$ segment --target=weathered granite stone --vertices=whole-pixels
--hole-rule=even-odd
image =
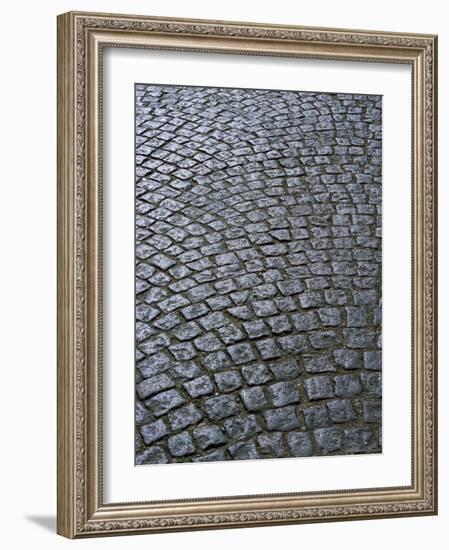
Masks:
[[[162,447],[158,446],[146,447],[142,452],[136,454],[136,465],[151,464],[165,464],[169,461],[166,453]]]
[[[257,420],[255,415],[250,415],[246,416],[237,416],[224,420],[224,427],[229,437],[233,440],[247,439],[261,432],[262,430]]]
[[[227,350],[233,361],[237,365],[249,362],[256,359],[254,352],[250,344],[246,343],[239,343],[228,347]]]
[[[169,433],[168,429],[166,425],[162,419],[156,421],[145,425],[141,427],[141,434],[144,441],[146,445],[149,445],[160,439]]]
[[[180,395],[178,391],[174,389],[169,390],[156,395],[145,401],[146,407],[151,411],[153,415],[157,417],[162,415],[166,413],[172,409],[176,408],[185,403],[185,399]]]
[[[335,393],[337,397],[353,397],[359,395],[362,391],[362,385],[359,376],[355,374],[346,374],[342,375],[334,376],[335,388]]]
[[[217,449],[215,450],[210,452],[196,457],[193,457],[192,460],[194,462],[205,462],[222,461],[226,459],[225,452],[223,449]]]
[[[168,414],[168,418],[172,429],[176,431],[187,427],[197,423],[203,418],[203,414],[201,412],[194,404],[191,403],[187,405],[178,409],[173,412]]]
[[[367,428],[353,428],[345,430],[345,438],[346,446],[349,452],[359,453],[360,452],[366,452],[373,443],[373,435],[371,430]]]
[[[321,354],[319,355],[304,355],[303,358],[304,368],[307,373],[315,374],[325,372],[332,372],[336,370],[332,358],[329,354]]]
[[[164,352],[160,352],[153,355],[143,360],[138,362],[137,367],[140,372],[144,378],[149,378],[155,375],[163,372],[167,370],[171,365],[171,361],[168,355]]]
[[[273,363],[269,365],[272,372],[277,380],[293,380],[298,379],[300,374],[300,370],[299,366],[297,362],[293,360],[289,361],[283,361],[279,363]]]
[[[242,373],[246,383],[252,386],[262,384],[272,379],[272,377],[268,369],[264,364],[258,364],[254,365],[246,366],[242,367]]]
[[[216,353],[210,353],[203,357],[202,361],[207,370],[212,372],[216,372],[228,369],[232,366],[228,356],[224,352],[220,351]]]
[[[268,392],[270,400],[275,407],[282,407],[294,403],[300,403],[300,397],[298,388],[298,384],[294,382],[288,382],[284,381],[282,382],[277,382],[268,386]]]
[[[242,380],[241,376],[239,372],[234,370],[229,370],[231,371],[226,371],[215,374],[214,378],[219,390],[222,392],[227,393],[236,390],[242,386]]]
[[[182,341],[191,340],[200,334],[201,334],[201,330],[197,323],[192,321],[191,322],[179,325],[173,329],[173,333],[178,340]]]
[[[264,360],[267,360],[275,358],[280,357],[282,354],[281,350],[274,339],[267,339],[261,340],[256,342],[256,346],[260,354]]]
[[[136,389],[138,394],[141,399],[145,399],[155,394],[167,389],[174,387],[174,383],[170,377],[166,374],[161,374],[144,380],[138,384],[137,383]]]
[[[355,350],[343,349],[339,349],[334,351],[334,355],[335,359],[337,365],[342,367],[347,370],[357,369],[361,366],[361,362],[360,353]]]
[[[203,405],[206,413],[211,420],[219,420],[231,416],[238,414],[239,408],[234,396],[230,395],[223,395],[219,396],[213,397],[204,401]]]
[[[226,439],[222,429],[218,426],[214,425],[203,425],[196,428],[193,432],[193,437],[196,444],[200,449],[205,450],[215,446],[221,445],[221,444],[226,442]]]
[[[351,400],[347,399],[337,399],[328,402],[327,405],[329,412],[330,417],[333,422],[338,423],[346,422],[350,421],[355,420],[357,416],[352,405]]]
[[[327,428],[321,428],[315,429],[313,433],[316,443],[320,447],[324,454],[327,454],[339,450],[343,444],[343,430],[339,428],[333,427]]]
[[[382,367],[382,355],[381,351],[368,351],[364,353],[364,365],[367,370],[373,370],[380,371]]]
[[[305,380],[304,383],[308,399],[312,401],[321,399],[332,398],[334,395],[334,391],[330,376],[315,376],[317,377],[312,377]]]
[[[260,320],[254,320],[256,321],[243,322],[243,326],[249,338],[252,339],[258,338],[264,336],[269,336],[270,332],[267,326],[264,321]]]
[[[363,385],[364,389],[368,395],[377,397],[381,397],[382,393],[382,379],[380,373],[374,372],[362,372],[360,377]]]
[[[194,344],[197,349],[201,351],[210,352],[216,351],[222,348],[224,346],[219,339],[211,333],[208,333],[203,336],[200,336],[194,339]]]
[[[321,308],[318,312],[319,316],[324,327],[333,326],[333,327],[341,325],[341,311],[337,308]]]
[[[230,446],[229,450],[233,458],[237,460],[243,460],[256,459],[260,457],[255,444],[252,440],[248,442],[238,442]]]
[[[301,353],[308,350],[309,346],[308,341],[306,336],[301,334],[302,335],[292,334],[294,335],[283,336],[278,338],[277,340],[279,344],[284,351],[288,353]]]
[[[289,431],[296,428],[300,428],[300,423],[295,410],[295,406],[286,406],[286,407],[275,409],[269,410],[264,412],[265,422],[266,420],[267,429],[271,431]]]
[[[175,457],[182,457],[191,454],[195,452],[195,447],[193,443],[192,436],[187,432],[182,432],[168,438],[167,443],[170,454]]]
[[[304,408],[303,413],[306,425],[309,428],[316,428],[325,427],[329,425],[330,421],[327,409],[324,404]]]
[[[213,385],[209,376],[204,375],[184,383],[183,386],[187,392],[192,398],[196,398],[201,396],[210,395],[214,390]]]
[[[339,343],[339,338],[336,332],[332,330],[325,331],[318,331],[309,333],[309,338],[313,348],[320,350],[324,349],[328,349]]]
[[[379,424],[382,419],[382,408],[380,400],[363,400],[363,417],[365,422],[370,423],[374,423]]]
[[[287,434],[287,443],[294,457],[313,456],[313,448],[311,439],[309,434],[304,432],[292,431]]]
[[[263,409],[268,404],[265,394],[264,390],[262,386],[256,386],[251,388],[242,390],[240,393],[240,395],[245,407],[249,411],[257,411]]]
[[[285,450],[282,436],[282,432],[273,432],[260,435],[257,438],[257,442],[262,454],[268,457],[280,458],[285,456]]]

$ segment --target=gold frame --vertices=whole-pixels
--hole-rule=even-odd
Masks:
[[[74,12],[58,16],[58,512],[57,529],[59,534],[72,538],[92,536],[268,525],[437,514],[436,366],[437,335],[436,266],[436,153],[437,37],[433,35],[411,34],[261,24]],[[383,488],[276,495],[264,495],[139,503],[104,504],[102,497],[101,384],[101,281],[101,52],[105,45],[110,46],[313,58],[410,64],[412,68],[413,181],[412,306],[412,485],[405,487]]]

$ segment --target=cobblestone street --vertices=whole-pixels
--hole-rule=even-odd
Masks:
[[[230,460],[381,452],[381,208],[382,116],[380,96],[152,85],[136,85],[136,464]]]

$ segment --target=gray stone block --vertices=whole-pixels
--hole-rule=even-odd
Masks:
[[[307,428],[317,428],[324,427],[328,426],[330,422],[328,412],[325,404],[304,408],[303,413],[305,421]]]
[[[359,395],[363,389],[358,374],[345,374],[343,375],[338,375],[334,377],[335,387],[335,393],[337,397],[353,397]]]
[[[329,414],[333,422],[338,423],[351,421],[356,419],[357,415],[353,408],[351,400],[347,399],[336,399],[338,400],[333,400],[327,403]]]
[[[183,341],[191,340],[200,334],[201,334],[201,330],[197,323],[191,320],[191,322],[179,325],[173,329],[173,333],[178,340]]]
[[[196,428],[193,432],[193,437],[196,444],[200,449],[204,450],[208,449],[212,447],[218,446],[226,442],[226,439],[222,429],[218,426],[214,425],[203,425]]]
[[[247,416],[236,416],[225,420],[224,425],[226,432],[232,440],[239,440],[243,439],[245,440],[261,432],[262,430],[257,420],[255,415],[249,415]]]
[[[366,308],[362,307],[346,307],[347,323],[347,327],[366,327],[368,323],[368,317]]]
[[[297,362],[293,360],[283,361],[279,363],[273,363],[269,365],[272,372],[277,380],[293,380],[297,379],[300,375],[300,370],[299,366]]]
[[[268,392],[270,400],[275,407],[282,407],[294,403],[300,403],[300,396],[297,382],[291,382],[283,381],[272,384],[268,386]]]
[[[239,460],[245,460],[261,458],[257,450],[255,443],[252,441],[249,442],[239,442],[234,444],[229,447],[229,451],[234,459]]]
[[[348,452],[360,453],[361,452],[367,452],[375,443],[372,431],[366,428],[353,428],[345,430],[345,442]]]
[[[369,351],[364,353],[364,365],[367,370],[375,370],[380,371],[382,368],[382,351]]]
[[[243,326],[250,339],[253,339],[261,337],[270,335],[270,332],[263,320],[254,320],[256,321],[243,322]]]
[[[143,360],[138,362],[137,368],[144,378],[148,378],[152,377],[157,374],[164,372],[171,367],[172,362],[167,354],[163,352],[159,352]]]
[[[321,328],[321,324],[316,312],[307,312],[305,313],[292,315],[293,322],[297,330],[301,332],[307,332],[314,329]]]
[[[256,386],[251,388],[242,390],[240,393],[240,395],[245,407],[249,411],[257,411],[263,409],[268,403],[262,386]]]
[[[283,336],[278,338],[277,340],[282,349],[287,352],[295,354],[304,352],[309,350],[309,344],[306,335],[300,335],[292,334],[294,335]]]
[[[222,395],[206,399],[203,404],[206,413],[210,419],[214,421],[229,417],[235,415],[239,413],[239,407],[236,401],[234,396],[230,395]]]
[[[262,434],[257,437],[257,442],[262,454],[270,458],[276,458],[285,457],[285,449],[281,432],[275,432],[271,433]]]
[[[292,329],[292,327],[287,316],[285,315],[280,315],[267,319],[267,323],[268,323],[271,329],[272,333],[276,335],[290,332]]]
[[[341,323],[341,314],[339,308],[323,308],[318,311],[322,323],[324,327],[333,326],[339,326]]]
[[[229,370],[231,371],[226,371],[215,374],[214,378],[219,390],[222,392],[227,393],[236,390],[242,386],[242,380],[241,376],[239,372],[234,370]]]
[[[167,389],[174,387],[174,383],[170,377],[165,374],[160,374],[153,377],[144,380],[138,384],[137,383],[136,389],[138,394],[141,399],[145,399],[155,394]]]
[[[256,359],[255,354],[250,344],[246,343],[240,343],[228,347],[227,350],[233,361],[237,365],[243,364],[252,361]]]
[[[253,365],[247,366],[242,367],[242,374],[244,378],[248,385],[258,385],[263,384],[273,378],[266,366],[262,364],[257,365]]]
[[[343,431],[341,428],[333,427],[327,428],[321,428],[315,429],[313,433],[316,442],[318,446],[324,454],[326,454],[340,450],[343,444]]]
[[[281,350],[274,339],[266,339],[262,340],[256,342],[256,346],[261,356],[265,360],[276,358],[281,356],[282,354]]]
[[[223,345],[219,339],[211,333],[208,333],[204,335],[195,338],[194,343],[195,347],[200,351],[209,352],[217,351],[223,347]]]
[[[168,434],[168,429],[166,425],[162,419],[156,421],[146,425],[142,426],[140,430],[143,440],[147,446],[162,438]]]
[[[304,382],[305,389],[309,400],[313,401],[314,400],[325,399],[334,397],[334,392],[332,382],[330,376],[317,376],[306,379]]]
[[[192,462],[207,462],[222,461],[226,459],[225,452],[223,449],[217,449],[215,450],[210,452],[206,454],[192,458]]]
[[[195,447],[193,443],[192,436],[187,432],[182,432],[168,438],[167,442],[169,451],[172,456],[177,457],[181,457],[189,455],[195,452]]]
[[[163,448],[158,446],[153,446],[147,448],[140,452],[136,454],[136,465],[153,464],[166,464],[168,461],[167,455]]]
[[[213,88],[137,84],[136,89],[136,376],[136,463],[191,462],[291,456],[378,452],[381,447],[381,323],[382,153],[381,97],[372,95]],[[169,453],[168,439],[181,432],[187,434],[179,457]],[[300,125],[291,125],[292,117],[302,121]],[[148,430],[146,443],[139,430]],[[164,443],[150,441],[155,434]]]
[[[329,354],[321,354],[319,355],[304,355],[303,360],[304,368],[307,373],[314,374],[325,372],[332,372],[336,371],[332,356]]]
[[[347,370],[352,370],[361,367],[361,362],[360,353],[355,350],[340,349],[334,351],[334,355],[335,359],[337,365],[342,367]]]
[[[214,390],[210,377],[206,375],[204,375],[184,383],[183,386],[184,388],[191,397],[194,398],[212,394]]]
[[[305,457],[313,455],[313,448],[311,439],[309,434],[302,432],[295,431],[287,433],[287,442],[290,449],[294,457]]]
[[[190,305],[180,310],[182,314],[187,320],[195,319],[204,315],[208,312],[207,306],[203,303],[196,304]]]
[[[363,400],[363,417],[365,422],[369,423],[373,423],[380,424],[382,420],[382,404],[381,400]]]
[[[349,328],[344,330],[345,343],[348,348],[361,349],[369,347],[373,347],[375,344],[375,333],[370,330],[353,328]]]
[[[187,342],[181,343],[169,346],[169,350],[176,360],[181,361],[187,361],[197,356],[197,352],[191,343]]]
[[[210,353],[206,355],[202,358],[202,362],[206,369],[212,372],[216,372],[220,371],[225,370],[231,367],[231,362],[229,358],[225,352],[220,351],[215,353]]]
[[[168,418],[172,429],[176,431],[187,427],[197,423],[202,420],[203,416],[202,412],[193,404],[191,403],[187,405],[178,409],[173,412],[168,414]]]
[[[381,374],[376,372],[362,372],[360,377],[365,391],[371,396],[380,397],[382,396],[382,381]]]
[[[268,410],[263,413],[266,421],[267,429],[271,431],[288,431],[300,427],[300,423],[294,406],[287,406],[285,407],[276,409]]]
[[[176,408],[185,403],[185,400],[179,393],[176,389],[171,389],[156,395],[145,401],[145,404],[152,414],[157,417],[165,414],[172,409]]]

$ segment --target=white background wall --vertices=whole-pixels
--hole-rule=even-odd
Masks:
[[[1,421],[0,484],[1,543],[4,548],[28,548],[62,549],[74,544],[81,548],[119,547],[168,549],[181,546],[187,550],[242,548],[302,547],[367,550],[399,544],[410,550],[426,547],[439,550],[447,547],[449,531],[449,401],[443,393],[449,387],[448,364],[448,299],[449,259],[446,243],[449,227],[447,212],[449,167],[446,153],[449,148],[448,111],[449,83],[449,36],[445,3],[437,0],[397,2],[382,0],[370,3],[350,0],[310,2],[296,2],[289,0],[228,0],[221,2],[206,0],[167,0],[157,3],[134,0],[71,0],[28,2],[16,0],[2,4],[0,115],[1,156],[0,165],[0,246],[2,261],[0,269],[0,417]],[[371,521],[113,538],[70,542],[55,535],[56,493],[56,205],[56,14],[71,10],[81,10],[324,26],[439,33],[440,119],[440,322],[440,513],[438,517]]]

